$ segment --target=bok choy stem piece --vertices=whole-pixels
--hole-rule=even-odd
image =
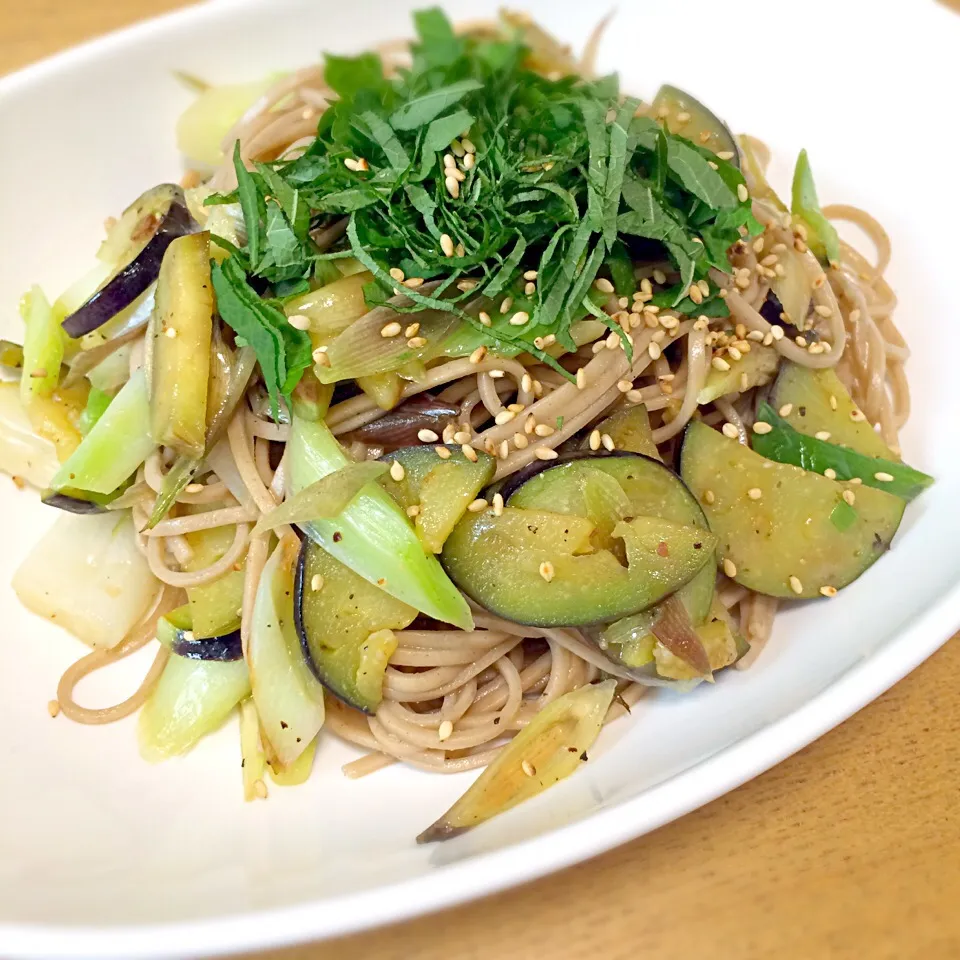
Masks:
[[[142,370],[138,370],[130,378],[76,450],[63,465],[51,481],[51,486],[55,491],[66,487],[97,493],[108,494],[115,490],[137,470],[156,447],[150,433],[150,413],[145,376]]]
[[[387,493],[374,483],[369,483],[336,518],[318,518],[301,526],[303,530],[326,550],[365,579],[379,586],[391,595],[428,615],[466,630],[472,629],[473,623],[467,603],[444,573],[436,558],[426,553],[408,519]],[[325,423],[307,421],[294,412],[287,454],[290,483],[295,494],[351,462]]]

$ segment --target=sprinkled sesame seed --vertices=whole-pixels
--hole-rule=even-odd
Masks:
[[[753,432],[762,435],[771,432],[772,428],[771,424],[764,421],[758,421],[753,424]]]
[[[851,421],[858,422],[862,422],[866,420],[866,417],[864,413],[858,409],[853,409],[850,413],[850,417]]]
[[[729,346],[727,349],[728,354],[734,361],[738,361],[742,359],[742,354],[740,350],[733,346]]]
[[[427,342],[426,338],[420,337],[412,337],[407,342],[408,347],[416,349],[425,346]]]
[[[764,346],[770,346],[774,342],[774,338],[772,334],[768,332],[763,337],[762,342]]]
[[[788,580],[789,585],[792,591],[797,595],[802,594],[803,590],[802,582],[795,575],[791,575]]]
[[[413,337],[417,335],[420,329],[420,322],[414,322],[407,326],[404,331],[404,336],[409,338]]]
[[[524,311],[517,311],[509,320],[510,325],[519,326],[525,325],[529,320],[529,314]]]
[[[456,428],[452,423],[448,423],[444,428],[442,434],[444,444],[453,442],[455,432]]]
[[[489,376],[494,379],[499,379],[505,377],[505,372],[500,369],[493,369],[487,372]]]
[[[419,440],[424,443],[435,443],[439,438],[437,433],[429,429],[420,429],[417,435]]]
[[[59,701],[55,699],[51,699],[48,703],[48,712],[51,717],[55,717],[59,714],[60,710],[60,705]]]
[[[506,409],[501,411],[495,416],[494,421],[496,425],[503,425],[510,422],[515,418],[516,414]]]
[[[703,294],[700,288],[697,284],[691,284],[687,292],[688,297],[696,304],[702,303],[703,299]]]
[[[465,156],[462,161],[462,165],[464,170],[468,171],[474,168],[476,160],[475,161],[475,157],[472,153]]]
[[[586,375],[584,367],[580,367],[576,372],[576,384],[577,388],[583,390],[586,386]]]
[[[534,777],[536,774],[536,770],[534,766],[527,760],[523,760],[521,766],[522,769],[525,775],[529,777]]]
[[[165,331],[165,336],[168,338],[173,339],[177,337],[177,330],[173,327],[168,327]]]
[[[465,247],[462,242],[458,242],[455,248],[455,255],[460,258],[465,257]]]
[[[414,289],[422,286],[424,282],[424,278],[420,277],[411,277],[403,281],[403,285],[409,288]]]
[[[324,584],[324,579],[322,575],[318,574],[315,574],[311,577],[310,586],[311,591],[316,592],[320,591]]]
[[[534,429],[534,434],[539,437],[544,438],[550,436],[556,432],[555,428],[545,423],[538,423]]]
[[[558,457],[557,451],[545,446],[536,447],[535,454],[536,458],[542,460],[552,460]]]
[[[315,364],[320,367],[330,367],[331,363],[330,359],[326,351],[326,347],[320,347],[313,351],[312,356]]]
[[[389,270],[389,274],[391,278],[398,282],[403,282],[405,278],[405,275],[403,270],[397,267],[394,267]]]
[[[788,417],[791,413],[793,409],[793,403],[786,403],[780,407],[778,412],[780,416],[784,417]]]
[[[393,460],[389,470],[390,476],[397,482],[401,482],[405,476],[405,469],[401,462],[397,460]]]
[[[590,434],[588,440],[588,445],[591,450],[596,451],[600,449],[602,442],[601,432],[597,429],[594,429]]]
[[[753,500],[757,500],[761,499],[762,495],[762,490],[759,488],[750,488],[747,492],[748,497]]]
[[[445,187],[449,194],[456,200],[459,196],[459,182],[455,175],[449,175],[445,177]]]
[[[504,507],[504,500],[502,495],[499,492],[494,494],[492,503],[493,505],[494,514],[498,516],[502,515]]]
[[[414,518],[419,515],[421,509],[420,506],[415,504],[410,506],[406,510],[407,517]]]
[[[528,281],[524,287],[524,292],[526,296],[532,296],[536,291],[536,284],[532,281]]]
[[[398,336],[402,330],[401,324],[399,322],[393,321],[381,328],[380,335],[384,338],[390,338]]]
[[[837,596],[838,591],[836,587],[829,585],[824,585],[819,589],[820,594],[825,597],[830,598]]]
[[[453,723],[449,720],[444,720],[439,725],[437,734],[439,742],[445,741],[453,734]]]
[[[502,301],[500,305],[499,312],[504,315],[509,312],[514,302],[513,297],[508,296]]]
[[[843,491],[842,498],[848,505],[852,506],[856,503],[856,498],[855,493],[851,490],[848,489]]]
[[[497,454],[499,458],[504,459],[508,457],[510,452],[509,449],[509,444],[507,440],[504,440],[500,443]]]
[[[770,333],[772,334],[774,340],[782,340],[785,335],[783,328],[778,325],[772,325],[770,329]]]
[[[611,281],[605,278],[599,278],[594,281],[594,286],[599,292],[608,293],[613,293],[615,289]]]
[[[814,435],[817,440],[826,441],[830,439],[831,435],[830,431],[817,431]]]
[[[492,321],[488,313],[484,311],[479,311],[478,318],[481,324],[488,327],[492,325]]]
[[[737,576],[737,568],[735,563],[729,558],[724,558],[722,565],[725,575],[732,579]]]
[[[796,345],[802,348],[807,347],[807,341],[802,335],[798,335],[795,339]]]
[[[730,370],[730,366],[729,363],[719,356],[714,356],[711,361],[711,366],[715,369],[722,372],[726,372]]]
[[[633,389],[633,385],[631,381],[627,380],[621,380],[617,382],[617,387],[620,392],[625,394]]]
[[[514,444],[517,449],[525,449],[529,443],[527,436],[523,433],[519,432],[514,434],[513,439]]]
[[[367,162],[364,158],[345,158],[343,162],[347,168],[354,172],[362,172],[368,170],[369,166]]]
[[[471,432],[467,429],[462,429],[453,433],[451,440],[459,444],[469,443],[471,439]]]
[[[310,329],[311,322],[309,317],[300,314],[296,314],[288,317],[288,321],[291,326],[298,330],[305,331]]]
[[[441,459],[446,460],[450,458],[452,454],[450,450],[445,446],[437,446],[433,448],[435,452]]]
[[[746,202],[749,198],[749,193],[745,184],[742,183],[738,185],[737,192],[738,197],[741,202]]]
[[[833,315],[833,311],[829,306],[823,305],[816,305],[814,308],[815,312],[821,317],[825,318],[829,318]]]
[[[733,423],[725,422],[722,427],[722,432],[727,438],[736,439],[739,437],[739,432],[737,427]]]
[[[605,449],[611,452],[615,450],[615,443],[612,437],[606,433],[601,434],[601,443]]]
[[[750,330],[746,335],[746,339],[750,341],[759,342],[764,339],[764,332],[757,330]]]
[[[548,561],[544,561],[539,566],[539,571],[540,575],[546,582],[550,582],[554,578],[555,572],[553,564]]]
[[[880,471],[873,474],[874,479],[880,482],[892,482],[895,478],[889,473]]]
[[[487,346],[481,345],[472,352],[469,357],[469,362],[472,364],[478,364],[487,356]]]
[[[704,492],[703,496],[703,500],[705,504],[712,505],[715,501],[715,495],[713,491],[708,489]]]
[[[641,391],[637,389],[632,389],[627,392],[626,396],[629,401],[633,403],[639,403],[643,402],[643,395]]]
[[[848,482],[855,485],[859,485],[863,483],[862,478],[858,477],[852,477]]]
[[[835,480],[837,476],[836,471],[832,468],[826,468],[824,471],[824,476],[828,479]]]

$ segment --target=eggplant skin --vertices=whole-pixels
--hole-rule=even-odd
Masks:
[[[567,450],[554,459],[549,461],[535,460],[514,473],[504,482],[499,491],[505,502],[509,500],[510,496],[528,481],[548,469],[578,460],[588,460],[605,459],[621,457],[638,458],[649,460],[662,468],[663,464],[644,455],[628,451],[617,450],[611,451],[603,450],[597,451]]]
[[[161,184],[142,196],[136,203],[143,202],[147,211],[144,216],[152,215],[157,218],[152,234],[138,254],[62,323],[63,330],[72,338],[79,338],[100,327],[139,297],[157,279],[165,251],[175,238],[198,231],[199,227],[188,211],[182,189],[175,184]],[[156,205],[159,200],[162,210],[150,209],[150,201]]]
[[[41,502],[45,505],[79,515],[86,515],[104,513],[108,509],[103,504],[55,491],[45,491],[41,498]]]
[[[243,656],[240,630],[216,637],[200,639],[185,636],[185,631],[178,631],[171,645],[172,651],[179,656],[187,659],[222,662],[231,662],[241,660]]]

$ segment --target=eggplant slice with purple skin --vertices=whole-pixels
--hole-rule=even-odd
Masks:
[[[157,621],[157,639],[175,654],[186,659],[222,662],[230,662],[242,659],[243,653],[239,629],[217,636],[206,638],[198,638],[193,635],[189,605],[171,611]]]
[[[461,407],[437,399],[433,394],[426,392],[408,398],[392,410],[372,422],[352,431],[343,438],[348,443],[354,440],[375,446],[383,447],[386,452],[418,444],[419,430],[428,429],[440,435],[448,424],[456,423]]]
[[[182,189],[174,184],[162,184],[144,193],[127,209],[114,229],[126,232],[118,240],[125,254],[121,260],[122,265],[110,280],[62,322],[63,329],[71,338],[79,338],[100,327],[138,298],[157,279],[165,252],[174,239],[197,231],[199,227],[188,211]]]

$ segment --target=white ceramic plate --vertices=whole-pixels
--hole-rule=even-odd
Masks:
[[[954,359],[957,196],[955,177],[960,130],[950,119],[960,19],[930,1],[877,5],[867,17],[857,0],[808,0],[802,5],[743,0],[734,7],[705,0],[622,4],[602,47],[602,67],[621,70],[626,88],[648,95],[665,79],[698,93],[737,130],[750,130],[773,145],[781,187],[799,148],[809,147],[823,198],[867,205],[889,228],[896,248],[890,276],[902,302],[898,316],[916,352],[910,366],[916,413],[903,441],[906,458],[939,479],[910,509],[892,552],[836,600],[798,605],[778,618],[775,637],[753,671],[725,673],[716,686],[685,696],[654,694],[606,732],[581,772],[543,796],[453,842],[417,848],[413,837],[463,791],[470,776],[446,779],[396,767],[355,783],[337,772],[350,751],[332,738],[324,739],[312,781],[298,790],[273,789],[268,803],[242,803],[237,732],[233,723],[184,758],[151,768],[138,758],[132,723],[89,729],[46,715],[61,670],[82,652],[80,644],[22,611],[7,584],[17,563],[51,516],[0,477],[4,538],[0,559],[0,767],[0,955],[122,958],[197,956],[342,934],[485,894],[589,857],[673,819],[770,767],[862,707],[933,652],[960,623],[960,462],[954,445],[960,413]],[[322,50],[349,51],[408,31],[409,2],[213,2],[106,38],[0,81],[0,221],[3,225],[0,288],[4,335],[19,335],[16,298],[33,281],[55,294],[89,264],[104,220],[147,186],[178,175],[172,124],[189,99],[169,73],[177,68],[217,81],[248,79],[310,61]],[[525,5],[567,41],[580,45],[603,9],[591,4],[534,0]],[[80,688],[83,698],[108,700],[133,683],[141,663],[124,665]],[[463,18],[491,11],[496,2],[455,0],[447,8]]]

